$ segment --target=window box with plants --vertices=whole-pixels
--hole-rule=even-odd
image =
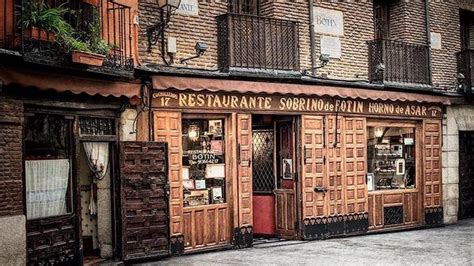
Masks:
[[[21,25],[23,29],[23,36],[34,40],[43,41],[55,42],[57,33],[64,33],[67,31],[71,31],[72,27],[63,19],[68,10],[62,6],[51,8],[42,0],[32,1],[26,5],[21,17]]]
[[[109,46],[106,42],[101,39],[100,34],[100,18],[97,10],[94,10],[93,15],[93,19],[85,24],[84,30],[82,33],[81,40],[83,41],[73,40],[69,45],[72,52],[72,62],[75,63],[88,65],[95,66],[102,66],[105,56],[109,54],[110,50]]]
[[[71,55],[71,61],[78,64],[101,67],[106,55],[110,54],[110,48],[108,44],[100,38],[100,18],[97,10],[93,10],[93,18],[89,21],[83,21],[82,27],[78,29],[73,28],[65,19],[65,15],[74,16],[78,15],[82,11],[72,11],[61,6],[53,8],[49,7],[43,0],[31,1],[27,11],[22,17],[22,25],[26,32],[30,33],[27,37],[40,39],[45,38],[45,40],[58,43],[62,49]],[[53,35],[54,38],[48,37]]]

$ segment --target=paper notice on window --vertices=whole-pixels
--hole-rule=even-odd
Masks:
[[[206,167],[206,178],[217,178],[221,179],[225,177],[225,164],[207,164]]]

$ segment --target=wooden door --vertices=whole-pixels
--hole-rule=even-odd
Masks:
[[[293,120],[289,120],[285,121],[279,121],[275,122],[275,133],[277,134],[276,157],[276,163],[277,187],[274,191],[275,196],[276,226],[276,231],[279,236],[285,238],[292,239],[296,237],[296,208],[295,177],[294,173],[295,165],[295,156],[294,147],[295,141]]]
[[[368,212],[368,191],[366,182],[367,162],[367,147],[366,143],[367,139],[367,127],[365,118],[351,118],[345,117],[343,121],[344,121],[342,141],[344,145],[344,183],[345,213],[349,214],[354,213],[364,213]]]
[[[474,217],[474,132],[470,131],[460,131],[459,134],[459,201],[459,209],[458,218],[461,219],[471,218]]]
[[[302,144],[302,157],[303,159],[302,166],[303,218],[308,218],[321,217],[327,215],[327,209],[325,203],[325,193],[315,192],[315,188],[324,188],[326,184],[325,175],[326,171],[324,166],[326,158],[325,143],[325,120],[324,116],[303,115],[302,118],[302,130],[301,130],[303,143]]]
[[[252,141],[252,119],[251,114],[237,114],[237,161],[238,167],[237,172],[238,202],[238,223],[241,228],[243,227],[252,226],[253,221],[252,212],[253,207],[252,204]]]
[[[121,200],[122,234],[122,259],[125,260],[141,258],[149,258],[168,255],[169,247],[169,236],[168,203],[166,187],[167,185],[167,149],[165,143],[151,142],[120,142],[120,149]]]
[[[304,237],[309,239],[320,238],[336,235],[366,232],[368,225],[368,203],[367,186],[365,181],[366,167],[366,120],[362,118],[356,118],[337,116],[307,116],[302,116],[303,162],[302,179],[303,201]]]
[[[181,125],[181,113],[177,112],[154,112],[154,141],[164,142],[168,142],[168,156],[169,194],[170,226],[170,232],[172,236],[180,236],[183,231],[183,200],[182,179],[181,170],[182,164]]]
[[[339,116],[328,116],[326,119],[325,142],[327,143],[326,150],[327,154],[326,163],[326,173],[324,185],[324,191],[319,193],[325,193],[325,201],[327,211],[326,215],[331,216],[343,214],[345,213],[345,185],[343,182],[343,157],[342,150],[343,152],[342,132],[343,118]]]

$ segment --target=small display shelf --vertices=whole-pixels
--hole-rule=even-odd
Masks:
[[[415,148],[412,133],[406,133],[399,129],[393,128],[388,128],[385,132],[386,136],[371,138],[368,142],[368,184],[369,190],[403,189],[415,187]]]

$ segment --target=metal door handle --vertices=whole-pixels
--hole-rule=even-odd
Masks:
[[[314,190],[316,192],[321,193],[325,193],[329,190],[325,187],[315,187]]]

